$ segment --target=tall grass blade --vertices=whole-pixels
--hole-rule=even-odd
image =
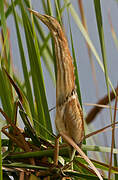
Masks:
[[[69,4],[69,6],[68,6],[72,16],[74,18],[75,22],[77,25],[79,29],[83,35],[89,45],[91,49],[91,50],[95,56],[97,61],[103,72],[104,72],[104,67],[102,63],[96,50],[93,44],[88,35],[88,34],[84,28],[75,10],[72,5],[73,4]],[[116,94],[114,88],[109,78],[108,77],[109,83],[111,87],[114,92],[115,96]],[[64,3],[68,3],[71,1],[67,0],[63,0],[66,2]]]
[[[9,5],[7,10],[6,10],[5,14],[6,20],[12,12],[12,5]],[[15,0],[14,3],[15,7],[17,5],[19,0]],[[0,21],[0,27],[1,25],[1,19]]]
[[[74,63],[74,67],[75,67],[74,71],[75,75],[75,82],[77,89],[77,93],[79,98],[79,102],[80,102],[82,108],[82,102],[81,95],[80,86],[78,72],[76,60],[76,56],[75,53],[73,40],[71,28],[69,16],[69,11],[68,13],[68,17],[70,32],[71,44],[72,48],[72,52]]]
[[[31,122],[33,124],[32,116],[31,113],[28,101],[27,100],[27,99],[22,91],[21,89],[20,91],[20,89],[15,82],[10,76],[4,68],[3,69],[3,70],[6,74],[10,83],[11,83],[15,90],[17,94],[19,99],[23,106],[27,114],[28,115]]]
[[[94,0],[94,4],[96,16],[98,30],[99,34],[99,38],[100,42],[102,55],[104,67],[105,75],[107,90],[109,101],[110,106],[111,106],[110,94],[109,83],[108,76],[107,63],[107,59],[105,46],[104,35],[103,27],[102,18],[101,7],[100,0]],[[112,123],[112,112],[110,107],[110,113],[111,121]]]
[[[48,42],[51,36],[50,37],[50,32],[49,35],[45,36],[45,34],[36,17],[34,16],[33,15],[34,19],[34,23],[37,31],[38,31],[38,36],[39,34],[43,42],[43,44],[41,43],[39,39],[37,40],[39,40],[38,43],[40,51],[40,56],[44,57],[42,58],[45,65],[47,69],[54,84],[55,84],[55,82],[54,75],[53,75],[51,66],[54,61],[53,58],[50,46],[49,46]],[[25,4],[29,9],[30,7],[29,1],[24,0]],[[48,14],[47,12],[46,14]]]
[[[0,130],[0,180],[3,180],[2,165],[2,149],[1,136],[1,128]]]
[[[112,157],[113,149],[115,145],[115,127],[116,115],[117,101],[117,97],[116,95],[115,104],[114,117],[113,121],[112,132],[112,139],[111,148],[110,159],[109,168],[108,179],[110,179],[111,175],[112,161]]]
[[[3,37],[5,40],[6,36],[9,37],[7,35],[8,32],[7,31],[6,19],[4,9],[4,1],[2,0],[0,0],[0,10],[1,20],[1,24],[3,32]],[[10,60],[10,51],[8,37],[7,40],[5,45],[6,57],[8,65],[6,68],[10,71],[10,65],[11,67]]]
[[[109,164],[102,163],[102,162],[91,159],[92,163],[97,167],[95,168],[99,168],[100,169],[108,172],[109,168]],[[76,161],[81,163],[85,165],[88,163],[81,157],[76,157],[75,159],[75,163]],[[112,165],[112,170],[111,168],[112,173],[118,174],[118,167],[113,167]]]
[[[29,75],[27,67],[25,55],[22,43],[22,41],[19,28],[18,23],[18,22],[15,9],[14,6],[13,0],[12,0],[13,8],[14,18],[16,29],[17,36],[19,48],[20,55],[21,59],[20,57],[21,60],[23,72],[25,83],[26,90],[26,94],[30,107],[32,115],[33,116],[35,117],[35,111],[34,107],[33,96],[30,83],[29,79]]]
[[[57,68],[56,63],[56,57],[55,52],[54,41],[55,40],[51,39],[52,46],[52,50],[53,54],[52,52],[53,56],[54,64],[55,75],[55,79],[57,79],[57,71],[56,66]],[[51,2],[50,0],[47,0],[48,14],[48,15],[53,16],[53,14]]]
[[[32,29],[31,24],[26,13],[22,3],[21,4],[21,10],[24,26],[25,33],[27,45],[29,55],[30,65],[32,77],[34,91],[35,99],[37,107],[37,112],[41,122],[51,133],[52,131],[52,129],[50,117],[48,109],[48,106],[45,92],[45,88],[44,83],[42,70],[41,66],[39,49],[38,45],[35,45],[34,42],[34,37]],[[38,37],[35,37],[35,41],[36,39]]]
[[[56,0],[55,1],[56,12],[58,19],[59,23],[62,25],[61,15],[60,10],[61,10],[60,1]]]
[[[8,31],[6,23],[6,19],[4,9],[4,1],[2,0],[0,0],[0,11],[1,19],[2,35],[2,39],[3,43],[2,52],[4,52],[3,58],[2,56],[0,62],[1,63],[0,66],[3,66],[4,65],[8,70],[10,73],[11,69],[10,54],[9,39]],[[13,98],[13,94],[12,89],[10,83],[9,83],[7,78],[5,76],[4,71],[3,73],[1,69],[0,70],[0,82],[1,80],[0,87],[0,92],[1,102],[5,112],[10,116],[8,117],[12,117],[12,112]],[[7,97],[6,95],[7,93]]]
[[[45,1],[41,1],[43,8],[45,13],[48,14],[48,10],[47,5]]]
[[[6,76],[4,72],[0,69],[0,83],[1,81],[0,86],[0,95],[1,101],[3,108],[6,113],[7,115],[8,113],[8,116],[12,118],[12,112],[13,108],[12,110],[13,104],[13,98],[11,92],[11,85],[10,85]]]
[[[47,0],[47,4],[48,14],[51,16],[53,16],[52,5],[50,0]]]
[[[94,83],[96,90],[96,96],[98,99],[98,84],[96,76],[95,68],[92,56],[92,53],[88,43],[86,41],[86,45],[88,52],[89,59],[91,67],[92,73],[92,75]],[[78,3],[81,16],[82,22],[84,27],[88,34],[88,27],[87,26],[85,14],[83,5],[83,1],[82,0],[78,0]]]

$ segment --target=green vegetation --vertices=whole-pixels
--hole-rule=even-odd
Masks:
[[[1,101],[0,110],[1,115],[0,119],[0,180],[8,180],[12,177],[16,180],[20,178],[23,179],[37,180],[46,177],[49,179],[61,179],[65,176],[75,179],[99,179],[95,172],[94,168],[89,166],[84,157],[80,156],[76,156],[73,161],[73,165],[74,171],[70,170],[68,147],[65,143],[60,142],[59,162],[58,167],[54,166],[53,156],[55,148],[55,140],[56,136],[53,132],[53,128],[50,113],[49,106],[47,98],[48,94],[46,91],[42,66],[44,63],[55,88],[56,70],[56,65],[54,47],[54,43],[50,33],[45,31],[45,28],[36,17],[29,13],[28,8],[33,9],[33,1],[23,0],[13,0],[9,1],[5,0],[0,0],[0,29],[1,27],[0,42],[0,103]],[[72,49],[72,54],[74,61],[77,92],[82,106],[81,87],[79,83],[79,78],[77,66],[77,59],[75,50],[75,46],[73,38],[73,29],[71,25],[70,18],[72,15],[73,20],[77,25],[77,29],[81,32],[87,46],[88,54],[92,68],[93,76],[95,76],[95,70],[93,65],[92,52],[101,69],[104,73],[106,83],[108,102],[102,104],[106,105],[109,103],[110,116],[112,125],[112,137],[111,148],[109,147],[97,146],[93,139],[94,146],[87,145],[85,138],[82,149],[87,155],[89,151],[97,152],[110,153],[112,158],[102,162],[98,159],[100,155],[96,154],[95,159],[90,159],[94,166],[100,170],[103,179],[118,179],[118,175],[117,158],[118,150],[115,146],[115,126],[117,102],[117,97],[116,100],[114,113],[112,113],[111,102],[117,94],[110,80],[107,67],[107,59],[105,45],[102,13],[100,0],[94,0],[93,3],[96,19],[101,50],[101,56],[103,60],[103,64],[89,36],[87,29],[86,20],[82,3],[82,0],[78,0],[79,8],[77,13],[71,0],[55,0],[53,3],[49,0],[39,0],[42,7],[43,14],[46,14],[55,16],[63,27],[63,14],[66,13],[68,17],[70,42],[70,46]],[[12,54],[17,53],[12,50],[12,46],[10,42],[10,36],[11,32],[7,23],[8,17],[13,16],[14,26],[18,38],[13,40],[17,42],[22,70],[23,79],[15,72],[12,56]],[[112,35],[117,48],[118,43],[116,35],[112,25],[112,22],[110,21]],[[113,99],[110,95],[110,87],[112,89]],[[78,15],[79,10],[82,18],[81,21]],[[24,32],[24,38],[20,30],[20,29],[22,28]],[[25,36],[26,47],[23,45]],[[23,129],[20,128],[23,123]],[[96,132],[91,135],[97,134]],[[99,133],[103,131],[101,129]]]

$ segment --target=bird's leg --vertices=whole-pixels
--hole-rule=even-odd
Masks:
[[[73,161],[76,151],[73,147],[69,147],[71,148],[70,153],[70,158],[71,166],[71,170],[73,170]]]
[[[54,156],[54,163],[56,167],[58,165],[58,161],[59,147],[59,142],[60,134],[56,137],[55,141],[55,145]]]
[[[72,171],[73,169],[73,161],[76,151],[71,145],[70,149],[71,147],[70,154],[70,163],[72,160],[71,166]],[[80,148],[82,144],[82,143],[81,141],[78,145]]]
[[[70,161],[73,161],[75,154],[76,151],[73,147],[71,154]]]

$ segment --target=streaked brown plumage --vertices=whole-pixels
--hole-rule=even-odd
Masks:
[[[78,98],[76,91],[75,84],[74,68],[73,64],[73,60],[70,53],[67,40],[61,27],[57,20],[53,17],[46,15],[42,15],[35,11],[31,10],[30,11],[38,17],[49,29],[53,37],[55,45],[56,62],[57,66],[57,71],[56,92],[56,117],[55,121],[58,132],[62,132],[66,134],[70,137],[78,144],[82,142],[84,135],[84,131],[83,114]]]

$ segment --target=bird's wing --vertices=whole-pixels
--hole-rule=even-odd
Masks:
[[[83,115],[82,110],[78,101],[78,99],[74,98],[70,100],[66,105],[64,115],[64,122],[67,133],[77,144],[80,144],[82,142],[84,135],[84,130]]]

